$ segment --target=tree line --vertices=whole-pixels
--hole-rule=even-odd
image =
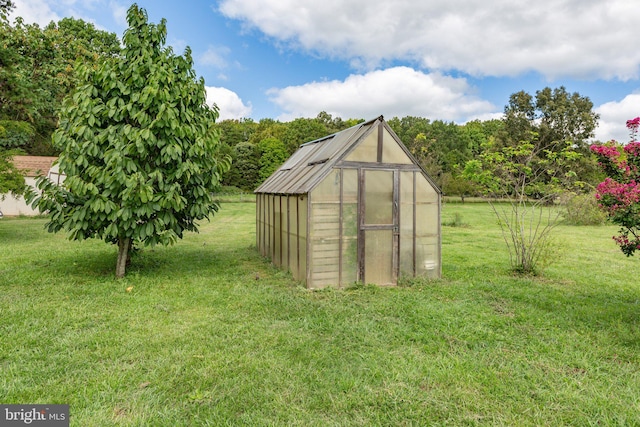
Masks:
[[[536,178],[539,191],[562,169],[573,190],[589,192],[603,179],[594,157],[589,151],[589,142],[597,125],[598,115],[593,112],[593,105],[589,98],[576,93],[570,93],[563,87],[553,89],[546,87],[532,95],[522,91],[512,94],[501,119],[471,121],[464,124],[411,116],[390,118],[387,122],[418,162],[430,175],[445,193],[462,197],[480,194],[483,188],[465,172],[469,163],[489,153],[498,152],[506,147],[517,147],[534,140],[539,148],[539,162],[546,162],[548,173]],[[286,160],[301,144],[345,129],[365,120],[363,119],[343,119],[321,111],[315,118],[299,118],[285,123],[266,118],[257,122],[250,119],[220,121],[219,126],[224,150],[233,159],[231,169],[222,181],[225,185],[249,191],[254,189]],[[567,151],[573,152],[571,159],[560,163],[548,161]]]

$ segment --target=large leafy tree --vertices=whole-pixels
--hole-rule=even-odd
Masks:
[[[529,139],[532,132],[536,134],[537,144],[541,147],[537,156],[544,160],[547,157],[553,157],[569,148],[583,155],[572,160],[571,168],[580,178],[583,190],[590,190],[598,181],[599,177],[596,164],[589,152],[589,141],[594,135],[599,115],[593,111],[593,104],[589,98],[576,92],[570,94],[563,86],[553,89],[547,87],[536,92],[535,96],[523,91],[512,94],[509,99],[509,103],[505,108],[504,125],[497,135],[497,144],[504,147],[517,145],[520,141]]]
[[[12,153],[7,149],[19,144],[22,136],[20,131],[16,131],[15,127],[31,130],[28,124],[6,120],[0,120],[0,200],[4,199],[5,196],[8,192],[14,195],[19,195],[23,193],[25,188],[25,181],[23,175],[14,166],[12,160]],[[11,74],[9,72],[11,59],[15,57],[0,43],[0,105],[5,102],[2,94],[8,86],[12,84]],[[4,33],[8,26],[8,15],[15,6],[11,0],[0,0],[0,33]],[[0,35],[0,42],[4,37]]]
[[[166,38],[165,19],[156,25],[148,22],[146,11],[134,4],[129,8],[127,18],[129,26],[124,36],[124,47],[119,60],[106,60],[98,67],[85,67],[82,72],[83,83],[71,97],[67,98],[60,114],[60,126],[53,136],[54,145],[62,151],[59,158],[60,170],[68,176],[60,188],[43,179],[37,182],[43,196],[31,199],[40,210],[51,212],[47,227],[50,232],[68,230],[71,239],[99,238],[118,246],[116,277],[123,277],[133,244],[153,245],[174,243],[186,231],[198,231],[198,221],[207,218],[220,208],[212,193],[218,189],[222,174],[229,168],[229,160],[218,155],[220,133],[213,127],[218,111],[207,107],[204,80],[196,79],[190,50],[180,57],[164,46]]]

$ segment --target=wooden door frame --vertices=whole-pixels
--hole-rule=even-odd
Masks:
[[[365,249],[366,241],[365,237],[366,231],[373,230],[392,230],[392,284],[397,285],[399,272],[399,183],[400,171],[396,168],[365,167],[358,168],[358,280],[363,283],[365,282],[365,267],[366,261],[365,256],[366,252]],[[374,225],[369,225],[365,224],[366,203],[365,200],[366,188],[365,177],[366,171],[380,171],[391,172],[393,180],[392,209],[392,224]]]

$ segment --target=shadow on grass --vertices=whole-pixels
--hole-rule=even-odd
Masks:
[[[168,247],[144,248],[134,253],[127,269],[127,275],[135,274],[144,277],[159,277],[178,278],[196,275],[231,276],[246,275],[269,266],[268,262],[259,255],[254,246],[232,249],[225,248],[219,249],[211,246],[197,247],[188,244],[182,245],[178,244]],[[33,260],[29,263],[33,269],[47,270],[47,276],[61,277],[83,281],[90,278],[114,278],[117,256],[116,246],[105,244],[101,246],[93,244],[91,248],[79,248],[72,252],[68,251],[50,254],[46,257]],[[79,244],[73,241],[69,244]]]
[[[28,240],[41,241],[44,228],[44,225],[47,219],[42,217],[28,218],[17,217],[15,218],[3,218],[0,222],[0,241],[3,246],[14,243],[21,244]]]

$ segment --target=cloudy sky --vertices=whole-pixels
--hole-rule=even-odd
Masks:
[[[288,120],[298,117],[314,117],[321,111],[346,118],[402,117],[409,115],[462,123],[469,120],[499,117],[511,94],[522,89],[532,94],[543,88],[565,86],[567,90],[590,98],[601,117],[596,139],[627,141],[626,120],[640,115],[640,48],[639,0],[393,0],[141,0],[137,3],[147,10],[151,22],[167,18],[168,42],[180,54],[187,45],[192,48],[197,74],[205,78],[209,99],[220,107],[221,119],[249,117]],[[13,15],[41,25],[69,16],[84,19],[121,37],[126,27],[126,12],[131,2],[119,0],[14,0],[17,6]]]

